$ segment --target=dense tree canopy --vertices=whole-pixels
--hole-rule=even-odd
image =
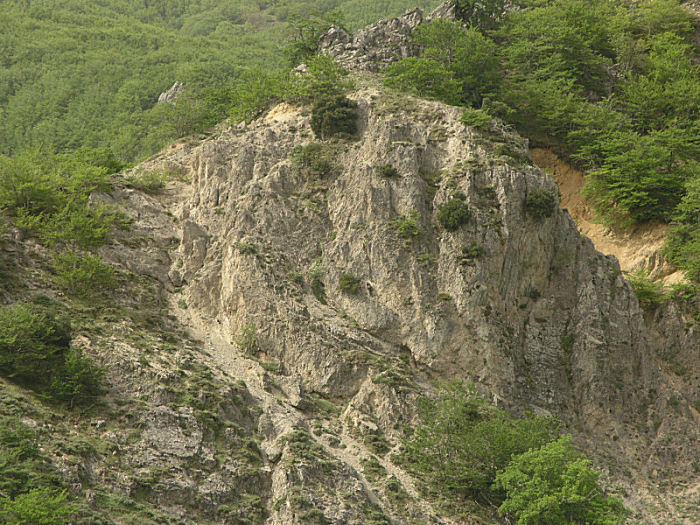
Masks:
[[[110,147],[122,161],[132,161],[151,154],[176,137],[205,130],[227,116],[231,101],[228,85],[256,66],[269,74],[286,69],[289,56],[282,51],[289,37],[298,36],[299,24],[287,23],[306,19],[313,26],[308,35],[315,36],[320,26],[314,20],[334,20],[329,11],[342,10],[347,28],[353,29],[387,16],[395,16],[412,7],[433,8],[438,0],[379,0],[371,3],[360,0],[294,0],[222,2],[218,0],[139,1],[109,0],[97,3],[83,0],[34,1],[0,0],[0,154],[12,155],[24,149],[38,147],[59,152],[85,147]],[[159,95],[177,81],[184,83],[187,97],[177,105],[155,103]],[[309,39],[291,39],[303,48]]]

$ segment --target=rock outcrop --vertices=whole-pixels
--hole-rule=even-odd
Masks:
[[[358,141],[322,143],[336,161],[329,176],[318,179],[305,172],[295,151],[313,141],[308,114],[299,108],[281,105],[254,123],[230,128],[215,139],[166,152],[143,167],[169,166],[191,178],[191,192],[174,210],[182,229],[182,243],[172,254],[171,274],[189,308],[179,314],[204,336],[224,341],[213,355],[224,367],[233,354],[244,353],[280,373],[261,382],[259,396],[277,392],[285,409],[263,401],[266,421],[263,446],[272,467],[271,501],[300,498],[336,522],[362,523],[350,502],[305,489],[305,479],[352,495],[364,512],[386,512],[402,523],[411,523],[407,514],[397,513],[362,476],[359,459],[369,454],[363,444],[366,436],[378,436],[395,445],[414,416],[413,400],[432,380],[467,379],[511,410],[531,410],[557,416],[590,454],[609,469],[613,480],[626,470],[642,485],[675,474],[693,479],[700,435],[688,394],[677,390],[660,370],[654,350],[666,344],[663,332],[650,337],[636,298],[614,258],[597,253],[590,241],[580,236],[569,214],[557,208],[550,217],[536,218],[524,205],[529,192],[557,192],[554,180],[530,163],[526,142],[495,123],[487,134],[460,123],[461,109],[364,88],[351,95],[361,109]],[[435,217],[438,207],[460,193],[471,210],[471,220],[455,232],[443,231]],[[326,472],[296,458],[289,439],[310,450],[316,462],[332,465]],[[298,523],[298,513],[288,506],[273,512],[270,523]],[[338,288],[342,273],[359,279],[359,293],[352,295]],[[339,417],[318,416],[318,403],[334,407]],[[409,515],[433,516],[433,511],[413,503]],[[379,169],[389,163],[400,176],[387,179]],[[313,435],[303,428],[318,424]]]
[[[439,6],[427,16],[418,8],[407,11],[403,16],[386,20],[382,20],[356,32],[351,35],[337,26],[330,28],[319,40],[318,49],[319,53],[333,57],[339,64],[348,69],[376,72],[404,58],[418,56],[420,49],[413,41],[411,37],[413,30],[419,25],[424,22],[439,18],[455,20],[456,10],[454,2],[448,1]]]
[[[164,92],[160,94],[158,99],[158,103],[169,103],[174,104],[177,99],[181,94],[184,88],[184,84],[179,82],[175,82],[171,88]]]

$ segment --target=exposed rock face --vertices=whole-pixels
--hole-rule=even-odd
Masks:
[[[664,332],[651,341],[635,296],[614,259],[597,253],[590,241],[580,236],[569,214],[557,208],[550,217],[535,219],[525,208],[526,195],[534,191],[556,192],[555,181],[529,162],[526,144],[517,136],[495,126],[488,137],[460,123],[461,109],[365,89],[351,95],[361,107],[358,141],[325,144],[337,161],[331,175],[323,179],[310,178],[294,161],[294,148],[312,141],[308,115],[300,109],[282,105],[251,125],[235,127],[200,145],[173,150],[152,161],[191,175],[191,193],[176,213],[183,233],[170,271],[189,306],[186,316],[207,336],[235,342],[246,327],[255,326],[255,344],[246,350],[262,361],[281,364],[282,376],[264,381],[255,396],[278,392],[286,399],[284,409],[265,401],[261,429],[266,438],[262,446],[272,465],[271,500],[308,499],[334,522],[360,523],[371,509],[394,512],[366,486],[358,460],[368,454],[361,442],[368,436],[382,436],[394,444],[414,415],[412,402],[427,380],[469,379],[512,410],[529,409],[558,416],[593,456],[615,467],[662,478],[674,470],[692,479],[700,441],[694,410],[659,370],[653,346],[667,344]],[[468,223],[450,234],[436,221],[436,209],[461,191],[473,215]],[[301,432],[317,396],[331,400],[343,410],[340,419],[325,419],[318,435]],[[295,439],[329,466],[326,471],[294,459]],[[305,479],[351,495],[365,514],[326,491],[306,491]],[[360,279],[360,292],[354,296],[338,289],[339,277],[346,272]],[[270,523],[299,523],[299,511],[285,506],[276,510]],[[228,343],[217,346],[222,364],[241,350]],[[400,176],[386,179],[378,168],[391,163]],[[667,452],[675,446],[687,461],[674,465]],[[413,517],[434,513],[415,503],[409,511]],[[392,514],[402,523],[412,523],[407,514]],[[299,464],[295,469],[286,468],[280,458]]]
[[[426,17],[421,9],[416,8],[408,11],[401,17],[380,21],[350,35],[339,27],[333,27],[319,39],[318,49],[320,53],[333,57],[340,64],[348,69],[369,71],[376,72],[401,59],[418,55],[420,48],[411,39],[412,31],[423,22],[439,18],[451,20],[455,19],[456,8],[454,2],[446,1]]]
[[[158,103],[174,103],[183,91],[184,86],[185,85],[179,82],[175,82],[172,87],[168,90],[160,94],[158,99]]]

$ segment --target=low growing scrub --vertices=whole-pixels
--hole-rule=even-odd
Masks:
[[[69,523],[70,518],[79,509],[74,505],[70,504],[67,500],[69,495],[65,492],[58,492],[48,489],[35,489],[11,499],[0,498],[0,521],[9,525],[22,525],[26,524],[37,525],[61,525]]]
[[[351,295],[355,295],[359,294],[360,290],[360,279],[353,275],[348,273],[344,273],[339,277],[338,290]]]
[[[143,171],[136,174],[128,179],[127,182],[130,186],[134,188],[149,194],[154,194],[164,189],[169,178],[169,174],[167,170],[152,170],[150,171]]]
[[[336,169],[334,148],[322,143],[313,142],[305,146],[298,146],[294,148],[291,155],[291,159],[294,170],[298,173],[304,176],[316,179],[321,179],[327,177]]]
[[[438,221],[444,229],[451,232],[456,231],[459,227],[468,222],[471,217],[471,212],[466,202],[463,194],[459,193],[454,197],[445,203],[438,205],[437,217]]]
[[[476,128],[482,131],[488,131],[491,126],[492,116],[486,111],[482,109],[466,109],[461,118],[461,122],[466,125]]]
[[[649,278],[648,272],[641,270],[633,272],[627,272],[625,276],[628,281],[631,285],[639,301],[640,307],[645,310],[654,310],[666,301],[667,297],[664,291],[663,282],[656,282]]]
[[[71,406],[88,404],[100,396],[103,371],[81,353],[80,349],[71,347],[71,330],[67,319],[59,313],[57,307],[34,304],[17,304],[0,307],[0,375],[33,390],[46,399]]]
[[[87,253],[64,252],[54,256],[53,263],[55,272],[54,281],[68,294],[74,297],[85,299],[115,289],[117,285],[114,268],[108,265],[100,256]]]
[[[485,248],[479,242],[473,241],[468,245],[463,245],[461,248],[461,252],[459,256],[459,262],[464,265],[469,265],[473,264],[473,261],[483,256],[486,252]]]
[[[319,99],[314,105],[312,110],[311,127],[318,138],[327,139],[336,136],[347,138],[356,135],[357,131],[358,104],[343,95],[330,95]]]
[[[407,215],[402,215],[390,223],[391,225],[396,231],[399,237],[408,240],[416,237],[420,234],[420,230],[418,227],[418,215],[415,211]]]
[[[393,166],[389,164],[387,164],[380,167],[379,170],[380,175],[387,178],[394,178],[399,176],[399,173],[397,169]]]
[[[255,354],[259,348],[258,333],[257,325],[252,321],[247,323],[240,331],[235,341],[246,354]]]
[[[312,292],[316,299],[323,304],[326,304],[325,287],[323,280],[325,275],[325,273],[320,259],[316,259],[311,265],[307,271],[307,275],[309,279]]]
[[[543,190],[534,190],[528,194],[525,200],[525,209],[528,214],[536,219],[541,219],[552,216],[556,205],[556,200],[554,195],[551,191]]]

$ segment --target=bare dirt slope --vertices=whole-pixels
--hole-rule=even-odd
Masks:
[[[579,232],[590,239],[598,251],[615,256],[618,260],[622,270],[630,272],[642,269],[649,272],[655,278],[664,278],[665,283],[672,284],[683,280],[683,274],[665,262],[661,252],[667,225],[660,223],[653,223],[635,226],[628,230],[614,229],[598,223],[596,214],[583,195],[583,189],[585,182],[585,174],[568,163],[549,150],[541,148],[533,148],[531,152],[533,163],[554,177],[561,193],[561,207],[569,212],[576,223]]]

